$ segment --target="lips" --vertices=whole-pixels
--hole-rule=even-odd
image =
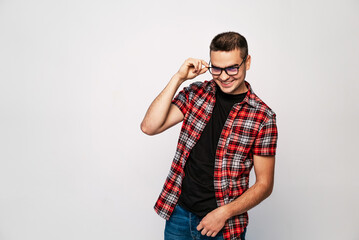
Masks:
[[[233,80],[229,81],[220,81],[221,85],[224,87],[229,87],[233,85],[231,84],[235,81]]]

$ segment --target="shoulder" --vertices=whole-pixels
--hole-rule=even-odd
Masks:
[[[255,93],[251,92],[249,101],[251,106],[254,107],[256,114],[263,124],[264,123],[265,123],[272,120],[275,120],[276,116],[276,114],[262,99],[258,97]]]
[[[192,83],[187,87],[185,87],[189,90],[196,91],[203,90],[207,91],[211,91],[213,83],[213,81],[209,81],[205,80],[207,81],[197,81]]]
[[[192,83],[183,89],[186,92],[192,97],[209,93],[209,92],[213,91],[214,87],[214,83],[211,79],[211,81],[197,81]]]

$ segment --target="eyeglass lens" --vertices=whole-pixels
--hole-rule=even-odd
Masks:
[[[229,67],[227,68],[223,68],[227,74],[228,75],[236,75],[238,72],[238,67]],[[210,72],[215,75],[220,75],[222,72],[222,68],[215,67],[211,67]]]

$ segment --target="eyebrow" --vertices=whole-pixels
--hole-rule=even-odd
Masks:
[[[239,66],[239,64],[233,64],[235,65],[231,65],[223,68],[224,69],[234,67]],[[211,63],[212,67],[221,68],[221,67],[216,66]]]

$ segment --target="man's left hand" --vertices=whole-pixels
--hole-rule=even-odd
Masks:
[[[218,233],[223,227],[227,219],[228,214],[225,210],[224,206],[222,206],[212,211],[205,216],[197,227],[198,232],[200,230],[202,235],[206,235],[208,236],[215,237]]]

